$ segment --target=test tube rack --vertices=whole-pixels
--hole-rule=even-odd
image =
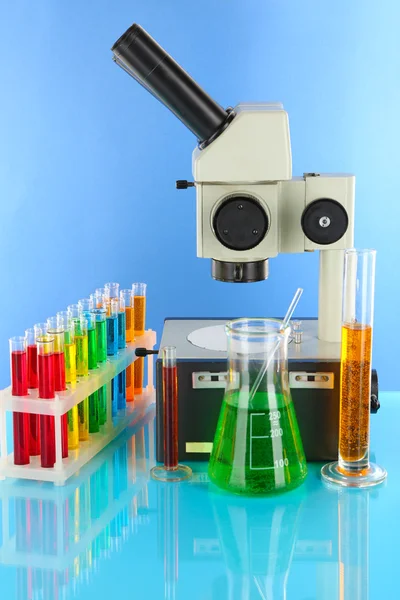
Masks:
[[[155,407],[141,409],[138,421],[63,486],[55,488],[45,483],[40,485],[8,479],[0,485],[0,564],[17,567],[17,587],[30,588],[33,594],[28,596],[27,591],[17,597],[56,598],[75,596],[79,583],[88,581],[104,561],[109,558],[148,523],[148,491],[149,469],[154,463],[154,429]],[[17,513],[28,526],[12,522],[17,518]],[[33,511],[37,516],[36,523],[32,519]],[[31,540],[34,527],[36,537]]]
[[[126,408],[119,410],[116,416],[112,416],[112,400],[111,381],[136,360],[135,350],[139,347],[153,349],[156,343],[156,333],[152,330],[147,330],[143,336],[136,337],[134,342],[127,344],[125,349],[119,351],[118,355],[108,357],[106,363],[99,364],[97,369],[90,371],[88,377],[81,377],[75,386],[67,385],[67,391],[57,392],[53,400],[39,399],[37,390],[31,390],[28,396],[12,396],[10,386],[0,391],[0,480],[8,477],[52,482],[56,485],[62,485],[124,430],[137,416],[143,408],[155,402],[153,356],[147,355],[147,384],[141,395],[135,395],[134,401],[127,403]],[[11,419],[7,419],[7,411],[55,416],[55,424],[56,461],[53,468],[43,468],[40,464],[40,457],[31,457],[29,465],[15,465],[13,453],[8,453],[7,442],[8,427],[12,427]],[[104,385],[107,385],[107,421],[99,433],[90,434],[88,441],[81,441],[78,450],[69,450],[69,457],[62,459],[62,437],[60,417]]]

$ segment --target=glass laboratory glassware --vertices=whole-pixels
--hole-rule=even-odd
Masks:
[[[125,300],[124,296],[120,294],[119,301],[118,326],[118,350],[125,349],[126,345],[126,323]],[[118,409],[122,409],[126,408],[126,371],[124,370],[118,374]]]
[[[193,473],[189,466],[178,464],[178,389],[176,355],[176,348],[172,346],[167,346],[162,349],[162,370],[163,392],[163,421],[164,451],[164,466],[156,466],[151,469],[151,475],[154,479],[162,481],[181,481],[190,478]]]
[[[115,283],[109,282],[111,283],[106,283],[104,286],[104,294],[105,294],[107,298],[118,298],[119,296],[119,283]]]
[[[38,376],[39,398],[51,400],[55,398],[54,358],[54,337],[49,335],[38,336],[36,341],[38,354]],[[55,435],[55,424],[54,417],[49,415],[41,415],[40,419],[41,451],[41,466],[45,468],[53,468],[56,460]]]
[[[106,308],[95,308],[92,312],[96,320],[96,330],[97,352],[97,360],[99,364],[106,362],[107,358],[107,337],[106,314]],[[107,419],[107,386],[105,385],[98,390],[99,414],[99,424],[100,426],[105,424]]]
[[[62,311],[57,313],[57,320],[59,324],[63,329],[64,333],[65,374],[66,383],[69,384],[71,389],[75,388],[77,382],[76,363],[75,330],[74,324],[71,320],[67,311]],[[77,449],[79,446],[79,427],[78,406],[74,406],[67,414],[68,426],[68,445],[69,449]]]
[[[350,249],[345,251],[344,268],[342,326],[341,357],[341,376],[338,461],[325,465],[320,472],[325,481],[347,487],[366,487],[380,484],[387,476],[385,469],[369,461],[370,402],[371,394],[371,370],[376,251],[371,249],[362,250]]]
[[[120,291],[120,300],[125,304],[125,316],[126,338],[126,342],[130,343],[134,341],[134,297],[131,289],[125,289]],[[133,363],[126,368],[126,401],[131,403],[134,399],[134,363]]]
[[[66,373],[64,347],[64,328],[60,323],[59,318],[56,316],[47,319],[48,333],[50,335],[54,338],[53,355],[54,371],[54,383],[55,391],[57,392],[66,390]],[[68,417],[66,413],[61,416],[62,444],[62,458],[68,457]]]
[[[82,313],[87,320],[88,328],[88,364],[89,370],[98,369],[97,350],[96,316],[92,311],[84,311]],[[100,428],[99,416],[99,412],[98,389],[94,393],[89,396],[89,433],[94,433],[98,432]]]
[[[78,378],[82,378],[87,376],[89,367],[88,338],[88,321],[86,317],[79,313],[79,318],[73,317],[72,319],[74,327],[74,335],[76,354],[76,370]],[[85,398],[78,406],[79,422],[79,441],[85,441],[89,439],[89,399]],[[70,314],[72,312],[68,306]]]
[[[135,337],[144,335],[145,329],[146,307],[146,295],[147,285],[144,283],[132,283],[132,291],[134,298],[134,333]],[[144,358],[138,357],[134,363],[134,395],[140,395],[143,390],[144,366]]]
[[[30,328],[25,331],[25,336],[27,348],[27,359],[28,381],[28,389],[38,389],[38,364],[36,338],[34,328]],[[40,414],[29,414],[29,432],[30,438],[29,442],[30,454],[32,456],[36,456],[40,455]]]
[[[79,308],[82,313],[90,312],[94,307],[94,298],[92,297],[88,297],[90,298],[86,298],[78,300],[78,304]]]
[[[282,328],[282,321],[274,319],[239,319],[227,323],[226,332],[228,339],[228,379],[209,464],[209,476],[212,482],[224,489],[238,494],[261,495],[286,491],[296,487],[303,482],[307,474],[307,466],[289,385],[287,355],[290,327]],[[262,368],[264,376],[258,377]]]
[[[107,322],[107,356],[114,356],[118,354],[118,325],[119,303],[119,298],[109,298],[106,305],[107,315],[106,324]],[[118,412],[118,396],[119,394],[118,377],[114,377],[111,384],[112,400],[111,406],[112,408],[112,417],[116,416]]]
[[[12,393],[13,396],[26,396],[28,392],[27,350],[25,337],[19,336],[9,339],[10,348],[10,363],[11,367]],[[29,427],[30,423],[29,419],[30,415],[26,413],[14,412],[13,417],[14,462],[14,464],[19,465],[29,464],[30,458]]]

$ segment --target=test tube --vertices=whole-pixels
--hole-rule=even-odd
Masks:
[[[162,370],[163,392],[163,424],[164,446],[164,466],[156,466],[151,469],[151,474],[153,478],[161,481],[179,481],[190,478],[192,473],[191,468],[185,465],[178,464],[178,388],[176,354],[176,348],[172,346],[167,346],[162,349]]]
[[[126,325],[125,302],[124,296],[120,294],[119,302],[118,325],[118,350],[125,349],[126,345]],[[118,376],[118,409],[124,409],[126,406],[126,372],[124,369]]]
[[[54,385],[55,391],[66,391],[66,386],[65,364],[64,345],[64,328],[60,325],[58,317],[54,316],[47,319],[48,334],[54,338],[53,354],[54,370]],[[68,457],[68,418],[66,412],[61,418],[62,450],[62,458]]]
[[[76,368],[78,377],[86,377],[88,374],[88,322],[86,317],[81,314],[78,318],[73,317],[75,339],[76,357]],[[85,398],[78,406],[79,422],[79,440],[84,441],[89,439],[89,399]]]
[[[126,342],[131,344],[134,340],[134,299],[132,289],[125,289],[120,291],[120,296],[123,300],[125,305],[126,336]],[[126,368],[126,401],[131,403],[134,399],[134,365],[133,363]]]
[[[104,288],[97,288],[94,293],[94,294],[91,295],[91,299],[93,296],[94,300],[94,308],[104,308],[104,301],[106,294],[106,289]]]
[[[118,298],[111,298],[107,303],[107,356],[115,356],[118,352],[118,324],[119,302]],[[112,379],[112,416],[116,416],[118,409],[118,393],[119,389],[118,384],[118,376]]]
[[[119,298],[119,283],[106,283],[104,287],[104,294],[105,294],[107,298]]]
[[[91,295],[91,297],[78,300],[78,306],[81,312],[83,313],[90,312],[95,307],[94,304],[94,299]]]
[[[69,315],[67,311],[62,311],[57,313],[57,319],[64,332],[65,375],[66,383],[70,384],[71,388],[75,387],[77,382],[76,363],[75,332],[74,326],[70,319]],[[67,414],[68,428],[68,445],[69,449],[77,449],[79,446],[79,425],[78,406],[74,406]]]
[[[54,361],[54,338],[48,334],[37,337],[38,369],[38,375],[39,397],[45,399],[53,400],[55,396]],[[50,468],[54,467],[56,457],[55,440],[55,426],[54,417],[49,415],[40,415],[40,422],[41,446],[41,466],[45,468]]]
[[[339,437],[338,461],[324,466],[321,472],[322,476],[326,481],[348,487],[365,487],[379,484],[386,478],[387,472],[377,465],[369,462],[369,436],[371,389],[371,368],[376,250],[345,250],[344,267],[342,326],[340,396]]]
[[[87,320],[88,326],[88,366],[89,370],[97,369],[97,346],[96,323],[96,316],[91,312],[87,312],[83,313]],[[89,396],[89,433],[94,433],[99,432],[100,428],[99,415],[99,409],[98,392],[97,390]]]
[[[107,359],[107,337],[106,314],[106,310],[103,308],[95,308],[91,313],[95,316],[96,324],[97,357],[97,363],[104,363]],[[98,390],[99,416],[99,424],[100,426],[105,424],[107,420],[107,386],[105,385]]]
[[[67,313],[70,320],[78,320],[80,317],[81,312],[78,304],[74,304],[67,306]]]
[[[38,374],[37,367],[38,369],[37,350],[35,332],[34,328],[30,328],[25,331],[25,335],[27,348],[27,360],[28,382],[28,389],[38,389]],[[29,451],[31,456],[36,456],[40,455],[40,415],[34,414],[29,414]]]
[[[146,303],[146,293],[147,285],[144,283],[134,283],[132,286],[132,290],[134,298],[134,327],[135,337],[144,335],[145,329]],[[144,358],[137,358],[134,363],[134,395],[142,393],[143,386],[144,364]]]
[[[107,304],[107,355],[110,356],[116,355],[118,352],[118,323],[119,303],[118,299],[114,298]]]
[[[21,336],[13,337],[9,340],[10,348],[11,382],[12,380],[12,395],[17,396],[26,396],[28,392],[27,352],[26,347],[26,338]],[[13,419],[14,458],[14,464],[19,465],[29,464],[30,460],[29,431],[29,414],[18,412],[13,412]]]

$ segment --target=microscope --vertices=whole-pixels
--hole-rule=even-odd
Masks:
[[[113,60],[176,115],[199,140],[192,156],[193,181],[177,180],[177,189],[195,187],[197,212],[197,257],[211,258],[212,276],[216,280],[233,283],[247,283],[265,280],[269,274],[269,260],[281,253],[298,253],[320,251],[318,319],[310,319],[296,324],[295,339],[289,346],[289,365],[290,385],[308,460],[327,460],[337,458],[339,403],[341,322],[344,249],[354,246],[354,227],[355,176],[346,174],[305,173],[302,177],[292,177],[291,148],[288,115],[280,103],[242,103],[225,109],[213,100],[142,27],[134,23],[112,46]],[[177,346],[179,381],[179,413],[185,440],[180,440],[180,460],[203,460],[210,451],[225,385],[226,369],[226,347],[216,347],[217,327],[221,331],[227,319],[166,319],[161,344]],[[157,459],[162,460],[162,419],[158,418]],[[373,391],[375,411],[377,403],[377,379],[374,371]],[[162,412],[162,388],[157,384],[157,404]],[[210,329],[211,344],[204,342],[205,337],[197,332]],[[157,365],[157,381],[160,381],[161,365]]]

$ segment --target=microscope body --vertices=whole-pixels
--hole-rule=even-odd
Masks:
[[[209,145],[202,149],[196,148],[193,154],[193,173],[196,189],[197,217],[197,256],[212,259],[212,272],[215,279],[236,283],[265,280],[268,276],[268,260],[282,253],[300,253],[320,250],[319,320],[318,337],[326,341],[340,342],[343,249],[353,246],[354,224],[354,195],[355,177],[350,175],[309,173],[293,179],[288,115],[280,104],[242,104],[234,109],[236,116],[227,128]]]

